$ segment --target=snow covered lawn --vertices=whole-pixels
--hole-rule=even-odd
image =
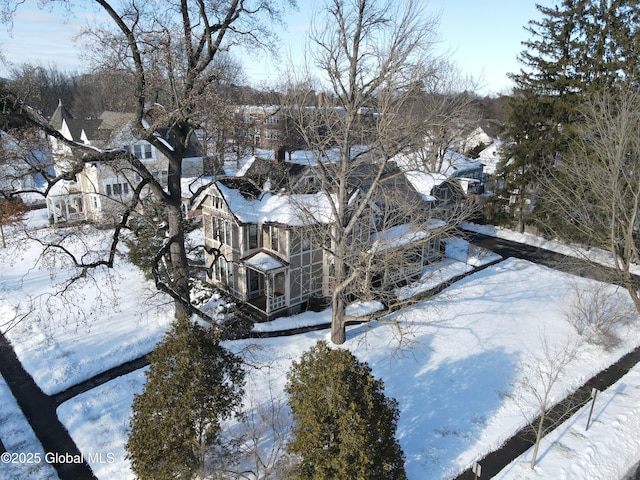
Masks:
[[[63,257],[51,257],[46,261],[38,260],[43,248],[36,241],[21,239],[9,245],[0,258],[0,325],[5,325],[8,320],[30,313],[27,318],[6,331],[6,326],[2,327],[25,368],[45,393],[54,394],[110,368],[149,353],[162,337],[173,318],[173,306],[138,269],[122,259],[115,269],[98,268],[61,294],[61,285],[74,271]],[[88,249],[91,255],[104,250],[112,232],[87,228],[86,234],[76,237],[71,236],[65,241],[68,247],[75,250]],[[33,233],[39,238],[50,235],[63,235],[69,233],[64,229],[43,229]]]
[[[595,285],[592,281],[574,277],[521,260],[509,259],[458,282],[431,300],[397,312],[385,322],[366,324],[350,328],[346,347],[371,365],[374,374],[384,380],[387,394],[398,399],[401,413],[397,434],[406,455],[407,474],[411,480],[451,478],[500,444],[537,412],[532,397],[516,385],[530,377],[524,366],[540,355],[544,344],[549,351],[561,351],[578,344],[579,337],[565,318],[565,311],[575,286]],[[93,466],[101,478],[132,478],[122,447],[133,392],[141,390],[144,377],[140,371],[69,400],[59,408],[59,415],[82,451],[116,453],[116,463]],[[250,372],[248,397],[254,401],[267,397],[254,393],[271,391],[281,397],[286,373],[292,361],[319,339],[327,339],[328,331],[288,337],[261,340],[228,342],[229,349],[253,353],[250,363],[270,367]],[[623,342],[611,352],[587,343],[579,344],[574,361],[563,371],[553,395],[555,401],[637,345],[640,332],[640,324],[622,325],[617,333]],[[625,395],[636,398],[640,378],[633,377],[634,386],[618,387],[610,397],[601,397],[592,428],[585,436],[596,444],[595,451],[608,437],[598,431],[598,425],[604,424],[605,414],[613,413],[611,405]],[[628,428],[640,428],[640,413],[630,409],[625,422],[619,415],[607,425],[615,429],[619,423],[628,423]],[[608,285],[598,285],[619,302],[629,302],[626,293]],[[288,321],[319,322],[329,311],[292,317]],[[633,464],[640,456],[640,446],[635,442],[625,453]],[[577,445],[571,447],[588,464],[592,451]],[[552,462],[551,451],[543,448],[539,468]],[[564,478],[551,473],[547,478]],[[507,474],[504,478],[517,478]]]
[[[9,460],[0,462],[0,479],[27,479],[50,480],[58,479],[55,469],[45,461],[45,453],[41,445],[23,414],[4,379],[0,375],[0,404],[2,408],[0,412],[0,436],[7,452],[13,455]]]
[[[621,479],[638,463],[640,430],[640,366],[636,366],[626,375],[605,391],[597,395],[589,430],[585,430],[591,404],[585,406],[562,425],[543,439],[541,443],[535,470],[530,469],[532,448],[505,468],[494,478],[498,480],[537,479],[551,480],[596,479]]]

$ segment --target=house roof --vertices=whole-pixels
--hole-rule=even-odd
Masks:
[[[283,261],[270,253],[262,250],[247,257],[243,261],[244,264],[254,269],[263,273],[266,273],[284,268],[286,265]]]
[[[242,223],[252,223],[257,224],[270,223],[294,226],[301,226],[319,223],[330,223],[332,219],[330,200],[324,193],[306,194],[283,194],[261,193],[255,196],[245,196],[242,190],[227,185],[234,185],[227,180],[216,182],[216,186],[227,204],[231,213]]]
[[[68,127],[72,136],[71,140],[82,141],[83,132],[88,142],[92,145],[99,148],[117,148],[130,145],[141,140],[135,134],[133,127],[135,113],[108,111],[104,111],[96,118],[75,119],[61,101],[49,122],[61,132],[64,121]],[[187,158],[198,158],[202,156],[202,148],[197,139],[193,138],[183,157]],[[169,129],[165,128],[156,130],[156,135],[161,138],[170,146],[174,144],[174,139]]]
[[[447,180],[446,175],[435,173],[428,173],[417,171],[410,171],[405,173],[406,178],[412,185],[422,196],[425,201],[435,201],[436,199],[433,195],[434,188]]]
[[[275,162],[270,159],[256,157],[244,174],[244,177],[254,182],[266,191],[277,192],[283,190],[290,191],[292,186],[299,177],[309,168],[305,165],[283,161],[279,162]]]
[[[420,241],[433,235],[433,231],[445,225],[444,220],[435,219],[431,219],[425,226],[421,227],[411,224],[404,224],[398,225],[377,233],[372,236],[372,248],[374,252],[397,248]]]
[[[422,171],[433,174],[441,174],[449,178],[463,175],[464,173],[483,168],[483,163],[468,157],[452,150],[447,150],[444,154],[440,171],[436,172],[427,172],[421,160],[416,152],[404,153],[399,154],[393,159],[403,171]]]
[[[50,123],[56,130],[60,131],[63,125],[63,121],[69,124],[69,122],[74,120],[73,116],[63,104],[62,100],[59,100],[58,106],[52,115],[50,119]]]

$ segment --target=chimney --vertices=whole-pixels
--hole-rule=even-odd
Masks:
[[[322,107],[324,103],[324,94],[323,92],[319,92],[317,95],[317,105],[318,107]]]

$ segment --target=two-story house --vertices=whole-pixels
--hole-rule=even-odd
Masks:
[[[121,161],[97,162],[85,163],[80,173],[55,184],[47,196],[47,205],[50,223],[55,225],[86,221],[99,224],[112,224],[122,210],[122,206],[132,198],[135,189],[142,179],[130,166],[127,159]],[[132,127],[134,114],[129,113],[105,111],[96,119],[75,119],[61,102],[49,121],[66,139],[101,150],[113,150],[120,149],[137,157],[162,185],[166,184],[168,164],[168,159],[148,142],[144,140],[137,139]],[[50,137],[55,171],[57,175],[63,175],[76,162],[81,160],[82,152],[77,151],[61,140]],[[202,160],[195,145],[189,152],[184,165],[195,165],[189,173],[192,177],[202,174]]]
[[[332,251],[329,232],[334,227],[329,198],[326,193],[314,187],[314,166],[260,159],[256,159],[243,177],[220,180],[211,186],[203,202],[203,220],[209,279],[246,304],[257,317],[268,320],[302,311],[313,297],[329,297],[331,291]],[[380,194],[371,200],[371,206],[360,227],[354,230],[354,256],[360,254],[370,259],[375,255],[393,249],[400,251],[401,263],[386,262],[380,269],[369,269],[368,281],[373,288],[383,288],[391,283],[398,284],[420,275],[422,268],[440,255],[440,240],[423,228],[401,222],[407,218],[391,211],[392,198],[411,198],[420,203],[420,208],[429,209],[429,205],[402,175],[394,175],[381,183]],[[391,189],[397,189],[395,196]]]

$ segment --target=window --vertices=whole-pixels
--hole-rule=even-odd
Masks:
[[[247,250],[258,248],[258,226],[255,224],[251,224],[246,227],[247,239]]]
[[[224,223],[225,237],[225,241],[223,242],[227,245],[232,246],[232,225],[230,222],[226,221]]]
[[[266,131],[265,129],[265,138],[268,139],[272,140],[276,140],[280,138],[280,135],[278,130],[267,129]]]
[[[264,124],[278,124],[279,122],[279,117],[277,114],[273,114],[266,117],[264,121]]]
[[[214,269],[216,276],[217,280],[225,285],[229,285],[230,278],[228,267],[228,263],[224,257],[219,257],[216,261],[215,269]]]
[[[214,238],[213,229],[213,220],[210,216],[206,215],[204,216],[203,217],[203,224],[204,226],[205,238],[212,239]]]
[[[279,233],[278,229],[274,227],[270,227],[270,241],[271,249],[274,251],[278,252],[279,250]]]
[[[105,184],[106,192],[107,196],[111,197],[114,196],[125,196],[129,195],[129,185],[126,181],[121,183],[109,183]]]
[[[133,146],[133,155],[137,158],[142,160],[151,159],[153,158],[153,153],[152,146],[147,143],[143,144],[137,144]]]
[[[307,235],[303,235],[301,241],[301,247],[303,252],[311,250],[311,244],[312,244],[311,240]]]
[[[224,204],[223,199],[220,197],[216,195],[212,195],[211,204],[213,208],[219,210],[223,210]]]

